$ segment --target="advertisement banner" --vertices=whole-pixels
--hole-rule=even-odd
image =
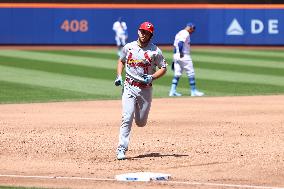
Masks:
[[[129,37],[128,41],[136,40],[138,26],[145,21],[149,21],[153,23],[155,28],[154,42],[158,44],[164,44],[169,45],[173,43],[174,37],[177,32],[185,27],[188,22],[193,22],[196,26],[196,31],[192,37],[192,44],[211,45],[284,45],[284,8],[278,8],[268,9],[264,8],[250,9],[232,8],[228,9],[224,8],[163,8],[136,8],[134,9],[126,8],[45,8],[41,7],[9,8],[0,6],[0,19],[1,23],[0,38],[0,44],[11,44],[42,45],[46,44],[59,45],[115,45],[114,33],[112,26],[119,16],[127,23]]]

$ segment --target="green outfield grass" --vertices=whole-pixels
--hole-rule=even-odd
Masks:
[[[117,57],[115,48],[105,49],[79,49],[77,50],[0,50],[0,84],[1,88],[0,97],[0,103],[15,103],[61,101],[93,100],[102,99],[120,99],[121,87],[115,87],[113,83],[116,76],[116,71]],[[225,48],[198,48],[193,46],[192,52],[192,56],[195,67],[197,86],[201,91],[205,92],[206,96],[224,96],[257,95],[284,94],[284,50],[276,50],[270,49],[266,50],[256,49]],[[156,81],[154,85],[154,97],[167,97],[170,88],[173,72],[169,69],[166,76]],[[189,87],[187,78],[184,74],[179,83],[178,89],[185,97],[189,97]],[[172,52],[167,50],[162,51],[169,64],[171,63]]]

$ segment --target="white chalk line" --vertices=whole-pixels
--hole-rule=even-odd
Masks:
[[[43,179],[58,179],[75,180],[85,180],[102,181],[115,181],[116,179],[97,178],[85,177],[74,177],[58,176],[39,176],[33,175],[35,176],[29,175],[31,176],[25,175],[0,175],[0,177],[4,177],[17,178],[26,178]]]
[[[216,183],[196,182],[176,181],[154,181],[158,183],[168,184],[195,185],[210,186],[214,186],[234,188],[243,188],[262,189],[284,189],[284,187],[263,186],[251,185],[231,184]],[[42,179],[56,179],[75,180],[82,180],[101,181],[116,181],[116,179],[99,178],[85,177],[76,177],[56,176],[39,176],[33,175],[35,176],[29,175],[0,175],[0,177],[20,178]]]

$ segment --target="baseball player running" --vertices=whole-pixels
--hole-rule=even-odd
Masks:
[[[152,82],[165,74],[167,70],[167,65],[160,49],[152,43],[150,41],[154,33],[154,27],[152,23],[148,22],[143,22],[138,29],[138,40],[127,44],[123,47],[122,52],[117,65],[117,77],[115,81],[116,86],[122,85],[122,74],[124,67],[126,73],[122,97],[122,119],[119,136],[119,142],[117,150],[117,159],[122,160],[126,158],[125,153],[128,149],[130,135],[133,119],[135,119],[136,126],[142,127],[146,125],[148,116],[150,110],[152,98]]]
[[[115,21],[113,25],[113,29],[115,32],[115,36],[116,44],[118,48],[118,55],[119,57],[122,49],[122,48],[126,43],[126,41],[128,37],[127,26],[125,22],[124,21],[123,22],[121,17],[120,16],[116,22]]]
[[[177,33],[175,37],[174,44],[174,53],[173,57],[174,61],[173,63],[174,75],[172,82],[171,89],[169,93],[169,96],[181,96],[181,94],[176,91],[177,86],[182,73],[184,69],[188,77],[189,84],[191,88],[191,96],[203,96],[204,94],[205,93],[199,91],[196,89],[195,74],[193,66],[193,64],[190,53],[190,36],[195,30],[195,25],[192,23],[188,23],[185,28]]]

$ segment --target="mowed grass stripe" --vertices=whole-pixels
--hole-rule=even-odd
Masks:
[[[249,73],[262,74],[270,74],[274,75],[274,73],[277,75],[284,75],[284,63],[283,65],[282,63],[283,69],[274,69],[269,67],[270,64],[266,64],[266,66],[262,67],[257,66],[255,65],[251,66],[247,65],[243,65],[243,67],[239,66],[233,66],[228,63],[233,61],[226,61],[218,59],[216,62],[219,63],[217,65],[207,64],[205,65],[206,62],[204,60],[203,63],[201,66],[208,66],[208,68],[216,69],[221,68],[225,70],[229,69],[231,71],[238,72],[239,70],[242,71]],[[84,53],[81,55],[81,52],[73,51],[47,51],[51,53],[58,52],[57,54],[64,52],[63,54],[67,55],[81,56],[84,56]],[[100,57],[103,57],[103,54],[105,53],[101,53]],[[202,62],[198,59],[197,57],[197,61],[200,62]],[[100,64],[98,64],[98,67],[100,67]],[[198,66],[200,65],[196,64],[196,66]],[[239,61],[237,62],[241,62],[243,61]],[[89,65],[91,64],[88,64],[85,66]],[[212,56],[211,58],[208,59],[212,59]],[[94,64],[91,65],[94,66]],[[201,57],[203,56],[198,56]],[[245,63],[248,64],[250,63]],[[279,65],[281,64],[276,64]]]
[[[268,61],[278,62],[283,63],[283,60],[284,58],[282,57],[269,56],[264,53],[261,53],[257,55],[246,54],[242,53],[238,54],[221,52],[207,52],[200,51],[193,53],[197,56],[203,56],[220,57],[226,58],[239,59],[245,59],[249,61],[250,60]]]
[[[254,66],[246,65],[236,65],[220,63],[216,64],[210,62],[200,61],[196,61],[194,64],[196,68],[200,68],[216,70],[225,71],[237,72],[244,73],[258,74],[276,76],[284,76],[284,68],[275,68]]]
[[[116,53],[112,53],[112,54],[108,52],[100,51],[86,51],[80,50],[78,51],[74,50],[70,50],[58,51],[54,50],[54,51],[49,50],[47,51],[33,51],[31,52],[37,53],[41,53],[52,54],[52,56],[56,55],[61,56],[65,56],[80,57],[85,57],[98,59],[103,59],[111,61],[116,65],[118,58],[119,58]],[[170,59],[170,56],[173,56],[168,53],[163,53],[167,59]]]
[[[278,76],[255,74],[233,72],[227,71],[223,71],[208,69],[201,69],[195,68],[196,73],[196,77],[201,79],[216,80],[220,81],[237,82],[249,83],[254,84],[252,83],[259,84],[265,84],[277,86],[284,86],[284,77]]]
[[[49,50],[45,51],[32,51],[34,52],[38,52],[56,55],[72,56],[79,57],[97,58],[112,60],[114,61],[118,59],[118,58],[117,54],[112,54],[104,52],[100,52],[94,51],[93,52],[85,51],[67,50],[57,51],[59,50]]]
[[[59,89],[74,92],[78,92],[90,94],[95,94],[95,96],[84,95],[84,99],[89,99],[89,97],[96,99],[120,99],[121,91],[121,87],[114,87],[113,82],[109,82],[102,80],[90,79],[74,77],[63,75],[57,74],[53,74],[37,71],[32,71],[16,68],[12,68],[1,66],[0,67],[1,72],[0,76],[0,80],[23,84],[27,84],[32,85],[35,87],[48,87],[54,90]],[[212,96],[216,95],[220,96],[225,95],[255,95],[254,89],[256,88],[261,94],[275,94],[282,92],[284,92],[284,87],[279,87],[271,85],[259,84],[225,81],[218,81],[210,82],[213,80],[206,80],[198,78],[197,81],[198,87],[204,91],[208,95]],[[154,85],[154,97],[167,97],[170,87],[170,78],[168,77],[156,81]],[[186,77],[183,77],[178,87],[178,90],[188,97],[189,94],[189,88]],[[165,82],[166,86],[159,85],[160,82]],[[269,90],[273,90],[273,93]],[[66,98],[70,100],[70,97]],[[46,101],[43,97],[43,101]],[[72,99],[77,99],[73,97]]]
[[[0,81],[1,90],[0,97],[0,103],[13,103],[26,102],[57,101],[65,101],[76,100],[99,99],[109,99],[108,95],[98,95],[79,92],[68,90],[54,88],[48,87],[43,87],[34,85],[17,83],[13,82],[4,81]]]
[[[20,84],[16,83],[6,82],[0,81],[2,89],[0,96],[0,103],[7,103],[30,102],[53,101],[81,100],[98,99],[120,99],[121,89],[119,88],[114,88],[113,92],[102,95],[95,95],[83,93],[79,93],[75,91],[57,89],[53,87],[42,87],[35,85]],[[263,85],[259,85],[243,83],[231,82],[224,82],[208,80],[198,80],[198,85],[201,89],[208,94],[209,90],[211,96],[234,95],[255,95],[255,89],[256,89],[263,94],[278,94],[276,93],[284,92],[284,87],[282,88],[277,87],[273,86]],[[164,87],[156,85],[154,87],[154,97],[167,97],[169,89],[169,87]],[[188,84],[185,80],[179,84],[178,90],[185,96],[189,96]],[[115,94],[112,96],[106,95],[108,94]],[[21,82],[23,81],[21,78]],[[274,91],[273,93],[270,91]]]
[[[82,77],[91,78],[102,79],[111,80],[116,77],[116,73],[115,69],[106,69],[97,67],[83,66],[70,64],[60,63],[53,63],[41,61],[33,60],[22,59],[18,58],[6,57],[0,56],[1,61],[0,65],[5,66],[20,68],[26,69],[43,71],[52,73],[56,73]]]
[[[269,67],[276,68],[284,68],[284,58],[279,58],[275,62],[274,57],[270,57],[265,59],[259,58],[253,58],[249,59],[245,57],[240,54],[236,56],[230,56],[225,54],[227,53],[218,54],[210,53],[201,53],[201,54],[193,52],[191,53],[192,55],[193,62],[198,61],[203,61],[215,63],[217,64],[222,63],[226,64],[243,65],[260,66],[258,67],[269,68]],[[166,59],[172,60],[172,53],[168,52],[164,53],[164,55],[168,58]]]
[[[94,78],[98,79],[113,80],[115,77],[115,69],[107,69],[91,67],[75,65],[69,65],[57,63],[53,63],[36,61],[32,61],[24,59],[13,58],[9,57],[2,57],[0,65],[22,68],[27,69],[31,69],[54,73],[58,73],[63,74],[76,76]],[[275,77],[280,81],[274,83],[276,84],[281,84],[281,79],[283,84],[283,78],[274,76],[270,79],[266,74],[259,74],[258,76],[252,73],[250,77],[250,73],[241,77],[260,78],[261,79],[255,80],[251,80],[257,83],[264,82],[270,82],[269,84],[274,84],[269,81]],[[230,75],[228,76],[234,75],[243,74],[238,72],[233,74],[234,70],[227,70],[223,72],[218,70],[213,71],[214,67],[213,66],[210,73],[222,73],[217,77],[221,80],[229,79],[229,82],[231,77],[225,79],[221,77],[224,75]],[[265,81],[261,78],[266,78],[266,81]],[[206,68],[202,68],[202,69],[210,70]],[[212,76],[211,79],[216,79]],[[246,80],[247,83],[250,80]],[[238,81],[237,79],[233,81]],[[255,70],[251,70],[252,72]],[[244,82],[246,81],[241,81]]]
[[[6,87],[7,91],[5,94],[14,90],[16,95],[17,89],[17,85],[28,88],[33,91],[39,88],[39,91],[51,90],[55,90],[59,97],[50,97],[55,100],[60,99],[60,92],[63,100],[81,99],[117,99],[121,98],[121,87],[114,87],[113,83],[116,73],[116,62],[117,58],[106,58],[85,57],[78,53],[74,55],[64,55],[48,53],[44,53],[36,51],[10,51],[7,53],[0,51],[3,57],[0,56],[0,81],[8,83],[12,82],[10,89]],[[210,96],[245,95],[274,94],[283,94],[284,90],[284,79],[281,73],[283,69],[278,70],[274,68],[283,64],[279,62],[274,62],[251,60],[232,58],[213,57],[216,62],[212,62],[209,56],[203,55],[192,59],[195,64],[197,87]],[[166,76],[154,82],[154,97],[168,97],[173,72],[169,69]],[[177,90],[187,97],[189,94],[189,86],[185,72],[181,79]],[[163,53],[170,63],[172,55],[172,52]],[[69,98],[65,92],[69,92],[78,94]],[[48,101],[40,92],[35,94],[42,98],[44,101]],[[3,58],[14,59],[9,62],[3,61]],[[208,59],[208,61],[202,61],[198,60],[199,57]],[[107,56],[111,53],[99,52]],[[268,72],[263,72],[263,68],[267,68]],[[105,73],[101,75],[95,72]],[[37,100],[37,97],[30,97]],[[86,52],[93,53],[91,50]],[[48,61],[44,60],[47,56]],[[24,63],[20,62],[24,59]],[[243,67],[244,62],[246,63]]]
[[[58,64],[36,61],[30,61],[25,59],[21,59],[8,57],[1,57],[0,55],[0,57],[3,61],[0,62],[0,65],[19,68],[35,70],[43,71],[53,73],[63,74],[67,75],[83,77],[97,79],[101,79],[113,81],[115,77],[116,73],[115,74],[115,69],[107,69],[91,67],[75,65],[71,65],[59,63],[56,63]],[[235,69],[230,69],[229,65],[224,72],[220,71],[218,71],[223,69],[221,66],[217,69],[217,73],[222,72],[222,75],[226,75],[237,74],[238,70],[233,71],[231,71]],[[267,73],[264,73],[261,69],[257,70],[261,72],[258,77],[261,78],[265,77],[268,78]],[[208,69],[208,64],[201,69],[205,69],[207,70],[211,69],[212,69],[212,74],[215,67],[213,66]],[[252,73],[250,77],[257,77],[256,73]],[[251,70],[251,72],[255,72],[255,68],[254,70]],[[261,80],[257,82],[261,83],[262,79]],[[269,79],[268,81],[262,81],[264,82],[269,82]],[[230,74],[226,74],[227,71]],[[271,76],[272,78],[277,76]],[[161,84],[164,85],[169,85],[167,84]],[[273,84],[271,83],[266,83],[269,84]],[[223,76],[219,76],[220,78]],[[210,79],[214,79],[216,78],[212,78]],[[242,74],[241,70],[240,73]]]
[[[223,49],[219,50],[209,49],[197,49],[197,50],[193,48],[192,53],[193,54],[204,56],[217,57],[238,58],[251,59],[255,60],[256,59],[262,61],[270,61],[279,62],[283,63],[284,57],[284,52],[283,50],[283,54],[274,52],[261,50],[257,51],[256,50],[230,49]],[[118,58],[116,51],[108,51],[105,49],[100,49],[94,50],[84,49],[82,50],[65,50],[57,51],[59,50],[33,51],[34,52],[38,52],[56,54],[61,55],[74,56],[78,56],[96,58],[102,58],[106,59],[117,60]],[[172,54],[172,51],[167,50],[163,50],[164,55],[165,53]]]
[[[2,67],[0,66],[1,71],[4,73],[0,75],[0,80],[16,83],[23,86],[27,85],[27,91],[31,88],[29,85],[35,90],[40,90],[43,94],[47,90],[55,90],[54,96],[50,96],[50,100],[62,100],[67,100],[98,99],[120,99],[121,87],[114,87],[112,82],[107,82],[100,80],[92,80],[74,77],[64,76],[56,74],[46,74],[46,73],[16,69]],[[198,78],[197,81],[197,86],[201,89],[208,95],[212,96],[233,95],[255,95],[255,90],[263,94],[275,94],[284,92],[284,87],[275,86],[271,85],[236,82],[212,80],[206,80]],[[167,97],[170,87],[170,82],[169,78],[162,78],[154,83],[154,97]],[[186,78],[184,76],[178,86],[179,93],[180,92],[187,97],[189,94],[189,86]],[[40,98],[44,101],[48,101],[45,97],[47,96],[40,96],[41,92],[34,93],[27,93],[38,97],[31,96],[30,98],[40,102]],[[20,98],[24,101],[25,97],[16,97],[16,101],[21,101]],[[12,102],[13,96],[9,95],[11,99],[6,99],[7,102]],[[165,82],[166,86],[161,86],[159,82]],[[70,90],[70,97],[65,93]],[[15,91],[20,89],[17,85]],[[59,97],[54,97],[57,92]],[[37,78],[41,77],[41,79]]]
[[[229,48],[225,47],[221,48],[213,48],[215,47],[209,48],[201,48],[197,47],[196,49],[193,45],[192,50],[192,52],[195,53],[214,53],[214,54],[222,56],[223,53],[227,54],[243,56],[249,55],[247,56],[255,56],[259,58],[264,57],[269,57],[284,58],[284,49],[282,50],[277,50],[272,48],[270,49],[253,49],[235,48]]]
[[[1,66],[0,64],[0,80],[5,81],[17,83],[34,85],[44,87],[48,87],[53,88],[73,91],[91,94],[103,95],[111,97],[115,97],[121,92],[121,88],[117,87],[114,87],[113,81],[100,79],[96,79],[80,77],[73,76],[61,74],[44,72],[45,71],[31,70],[12,67]]]
[[[31,52],[27,51],[26,52],[18,51],[0,51],[0,55],[8,57],[15,57],[23,59],[32,60],[36,60],[47,62],[63,63],[68,64],[87,66],[93,67],[108,68],[114,68],[115,70],[116,65],[116,61],[107,60],[103,59],[92,58],[76,57],[73,58],[68,56],[62,55],[50,55],[45,53],[41,53],[36,51]],[[261,63],[260,61],[251,61],[249,62],[245,61],[241,61],[237,59],[232,59],[215,57],[197,56],[193,55],[193,59],[194,63],[196,63],[200,61],[216,63],[217,64],[224,64],[245,65],[249,65],[254,66],[263,67],[263,69],[276,68],[284,68],[284,64],[281,64],[273,62],[265,62]],[[167,58],[169,65],[171,62],[171,54],[164,54]],[[194,65],[197,66],[199,65]]]
[[[195,65],[196,66],[197,62],[207,62],[213,64],[220,64],[235,65],[254,66],[265,69],[268,68],[279,68],[284,69],[284,60],[283,63],[279,62],[263,60],[250,60],[239,58],[222,57],[216,56],[204,56],[206,55],[200,56],[196,55],[193,53],[191,57],[192,57],[193,62]],[[168,53],[164,53],[164,55],[167,60],[168,64],[171,64],[172,60],[172,54]]]
[[[224,64],[228,65],[229,64],[249,66],[249,65],[253,66],[257,66],[259,68],[254,68],[260,72],[257,73],[263,73],[262,69],[259,67],[261,67],[269,73],[271,71],[270,67],[272,68],[284,68],[284,64],[279,64],[279,62],[262,62],[254,60],[248,61],[250,62],[245,61],[241,61],[238,59],[224,58],[220,57],[216,57],[196,56],[194,54],[193,58],[195,63],[201,61],[206,62],[210,62],[219,64],[224,65]],[[79,60],[75,60],[71,58],[66,55],[59,55],[59,57],[56,56],[60,53],[57,53],[57,55],[51,55],[52,59],[48,62],[54,62],[54,61],[58,62],[78,65],[82,65],[96,67],[108,68],[112,68],[116,67],[116,61],[97,59],[92,59],[86,58],[82,59],[75,57]],[[31,52],[27,52],[23,55],[20,57],[23,58],[30,58],[40,60],[44,59],[46,62],[47,58],[46,56],[41,57],[43,53],[36,52],[35,50],[34,54],[31,54]],[[72,51],[63,51],[70,55],[74,52],[76,52],[74,56],[79,56],[85,57],[81,55],[80,56],[80,52]],[[170,59],[171,54],[164,54],[167,58],[169,63],[171,62],[171,57]],[[101,53],[100,57],[107,57],[108,53]],[[11,56],[17,55],[17,57],[19,56],[19,52],[15,53],[10,53]],[[277,73],[284,74],[284,73],[283,69],[282,70],[278,70]],[[58,52],[56,51],[47,51],[50,52]],[[245,70],[247,68],[245,68],[241,70]],[[21,51],[20,54],[22,54],[23,53]],[[62,60],[66,60],[67,61],[62,61]]]
[[[209,62],[213,64],[224,64],[237,65],[244,66],[248,65],[249,66],[253,66],[262,67],[263,69],[268,68],[280,68],[284,69],[284,64],[283,64],[279,62],[254,60],[249,60],[238,58],[225,58],[221,57],[203,56],[197,56],[194,54],[193,53],[192,58],[194,63],[197,61]]]
[[[47,87],[57,89],[73,91],[82,93],[86,94],[97,95],[98,97],[103,96],[107,99],[117,99],[121,98],[121,92],[122,88],[114,86],[114,80],[109,81],[97,79],[84,78],[72,76],[50,73],[39,71],[29,70],[18,68],[13,68],[2,66],[0,66],[0,81],[13,82],[13,83],[24,84],[42,87]],[[169,88],[169,84],[167,81],[164,86],[159,85],[154,83],[156,89],[163,94],[158,96],[167,96]]]
[[[255,95],[260,94],[264,95],[273,94],[279,94],[284,93],[284,86],[280,86],[265,84],[258,84],[246,82],[228,81],[224,81],[208,79],[200,79],[200,77],[197,81],[197,86],[208,95],[213,96],[225,96],[223,95],[229,96],[250,95]]]
[[[100,79],[107,81],[112,82],[112,85],[116,75],[116,70],[114,69],[107,69],[91,67],[74,65],[65,64],[57,63],[52,63],[37,61],[30,61],[25,59],[21,59],[8,57],[1,57],[0,55],[0,57],[3,61],[0,62],[0,65],[8,67],[25,69],[27,70],[31,70],[44,72],[58,74],[74,76],[81,77],[81,78]],[[163,83],[160,85],[165,85],[166,87],[169,83]],[[171,76],[165,76],[169,78],[170,80]],[[2,70],[0,70],[1,74]]]
[[[117,61],[113,61],[99,58],[93,58],[79,57],[60,55],[55,55],[48,53],[42,53],[35,51],[29,51],[9,50],[1,50],[0,52],[0,56],[5,57],[10,57],[29,60],[42,62],[59,63],[70,64],[87,66],[94,67],[108,68],[112,68],[116,69]]]
[[[239,81],[228,81],[208,79],[203,79],[199,77],[196,79],[197,87],[207,95],[212,96],[229,96],[246,95],[269,94],[279,94],[284,93],[284,86],[280,86],[267,84],[252,83]],[[154,97],[167,97],[168,93],[169,93],[171,80],[165,78],[156,81],[154,87],[155,92],[154,93]],[[182,77],[176,90],[185,96],[190,96],[190,88],[186,77]],[[166,90],[160,90],[161,85],[159,85],[163,82],[168,83],[168,87],[166,87]]]
[[[101,47],[100,46],[90,49],[75,49],[76,51],[87,52],[101,52],[109,54],[113,54],[117,55],[117,47],[111,47],[105,48],[107,47]],[[118,59],[118,56],[117,57]]]

